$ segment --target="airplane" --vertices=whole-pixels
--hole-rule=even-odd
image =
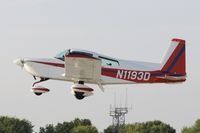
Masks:
[[[93,95],[94,89],[84,84],[94,84],[98,85],[101,90],[104,91],[104,85],[122,84],[153,83],[181,83],[186,81],[186,77],[185,40],[175,38],[171,40],[171,44],[164,58],[161,63],[156,63],[137,61],[132,61],[119,59],[107,56],[93,52],[84,50],[76,49],[69,49],[62,52],[52,58],[38,59],[27,58],[21,59],[17,59],[13,61],[14,63],[22,68],[27,72],[33,76],[35,80],[40,79],[39,81],[34,82],[32,86],[32,90],[35,94],[39,96],[50,91],[49,89],[42,86],[36,86],[36,84],[52,79],[53,80],[58,80],[74,82],[74,83],[71,87],[72,93],[76,98],[80,100],[86,97]]]

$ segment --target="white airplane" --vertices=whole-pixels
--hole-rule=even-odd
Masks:
[[[104,91],[103,85],[122,84],[148,83],[177,83],[184,82],[186,79],[185,53],[185,40],[179,39],[172,39],[171,44],[162,62],[160,63],[154,63],[137,61],[133,61],[123,60],[84,50],[73,49],[69,49],[62,52],[52,58],[44,59],[18,59],[14,60],[14,63],[22,68],[34,77],[34,79],[39,78],[40,80],[33,83],[32,91],[38,96],[44,93],[49,92],[49,89],[41,86],[36,86],[36,84],[50,79],[57,80],[69,81],[74,83],[71,88],[73,93],[77,99],[82,99],[93,94],[93,89],[83,83],[96,84]]]

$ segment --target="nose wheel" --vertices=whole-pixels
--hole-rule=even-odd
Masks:
[[[41,94],[51,91],[49,89],[41,86],[34,86],[37,84],[41,82],[43,82],[49,80],[49,78],[40,78],[40,80],[33,83],[31,91],[35,93],[34,94],[38,96],[43,95]],[[35,75],[34,78],[35,79],[36,79]]]

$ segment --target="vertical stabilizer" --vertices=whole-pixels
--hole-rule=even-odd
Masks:
[[[170,46],[167,52],[163,61],[162,62],[162,69],[161,71],[169,73],[173,75],[173,74],[179,76],[177,75],[181,76],[185,76],[186,74],[186,63],[185,54],[186,56],[185,47],[185,40],[179,39],[172,39]]]

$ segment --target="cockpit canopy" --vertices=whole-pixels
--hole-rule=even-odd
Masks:
[[[64,61],[65,55],[68,55],[71,54],[69,55],[74,54],[84,56],[93,57],[93,54],[88,52],[81,51],[77,50],[67,49],[69,50],[65,50],[56,55],[55,58],[59,59],[63,61]]]
[[[65,50],[59,53],[55,56],[56,59],[60,59],[60,60],[64,61],[64,59],[65,55],[69,53],[70,51],[70,49],[66,50]]]
[[[63,51],[56,55],[55,58],[63,61],[65,60],[65,55],[74,55],[72,54],[77,55],[84,56],[88,57],[97,58],[101,60],[102,62],[102,66],[107,67],[115,67],[119,66],[119,61],[115,59],[114,59],[104,56],[94,53],[82,50],[70,49]]]

